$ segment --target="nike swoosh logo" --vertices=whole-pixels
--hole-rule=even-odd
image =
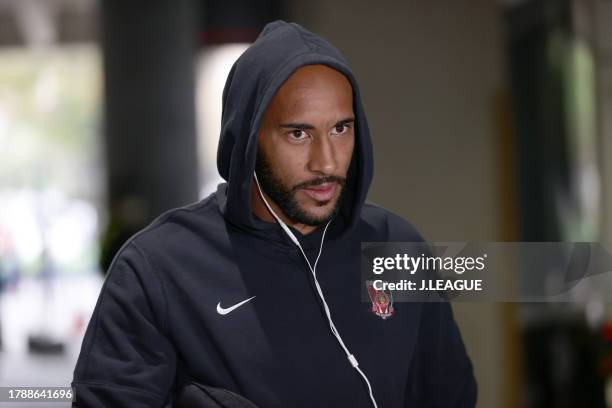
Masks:
[[[225,308],[221,307],[221,303],[220,301],[217,305],[217,313],[221,315],[226,315],[256,297],[254,296],[252,297],[247,299],[227,308]]]

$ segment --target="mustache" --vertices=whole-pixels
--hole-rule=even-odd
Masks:
[[[294,191],[305,188],[315,187],[322,184],[329,183],[336,183],[343,187],[346,182],[346,178],[337,176],[329,175],[331,176],[327,176],[318,178],[300,183],[296,185],[292,188],[292,192],[296,192]]]

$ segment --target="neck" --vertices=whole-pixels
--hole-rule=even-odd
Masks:
[[[253,179],[251,186],[251,207],[254,214],[263,221],[275,223],[277,222],[276,220],[270,212],[260,196],[257,186]],[[301,234],[306,235],[316,230],[317,227],[294,222],[290,220],[265,192],[262,191],[266,200],[277,216],[286,224],[299,231]]]

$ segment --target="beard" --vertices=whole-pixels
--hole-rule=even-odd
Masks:
[[[284,185],[273,171],[268,160],[260,149],[257,150],[255,169],[261,188],[265,194],[272,199],[281,210],[287,218],[293,222],[310,226],[321,226],[327,222],[338,213],[344,193],[345,178],[337,176],[322,176],[315,179],[300,183],[292,187]],[[321,184],[331,182],[337,183],[340,189],[340,193],[337,198],[334,206],[326,215],[316,215],[309,212],[300,205],[296,198],[296,194],[300,189],[317,186]],[[326,206],[333,198],[329,200],[316,202],[318,207]]]

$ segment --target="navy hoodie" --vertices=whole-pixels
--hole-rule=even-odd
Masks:
[[[360,249],[361,241],[423,241],[418,232],[401,217],[365,201],[373,173],[373,155],[369,131],[357,83],[343,56],[326,41],[296,24],[279,21],[268,24],[257,39],[233,65],[224,88],[222,126],[218,151],[218,171],[227,182],[219,185],[216,192],[197,203],[165,213],[131,239],[122,248],[111,265],[86,332],[74,374],[75,407],[170,407],[177,391],[185,384],[195,382],[237,393],[262,408],[313,407],[372,407],[367,387],[332,333],[312,277],[302,254],[277,223],[262,221],[253,215],[250,201],[259,125],[272,98],[284,81],[301,65],[324,64],[346,75],[353,87],[356,141],[341,207],[328,228],[316,274],[338,332],[368,378],[379,408],[432,407],[474,407],[476,398],[476,385],[469,359],[448,303],[396,303],[393,317],[383,320],[371,311],[372,303],[361,302]],[[322,227],[307,235],[292,229],[312,263],[321,245]],[[220,314],[217,307],[226,308],[252,298],[228,314]]]

